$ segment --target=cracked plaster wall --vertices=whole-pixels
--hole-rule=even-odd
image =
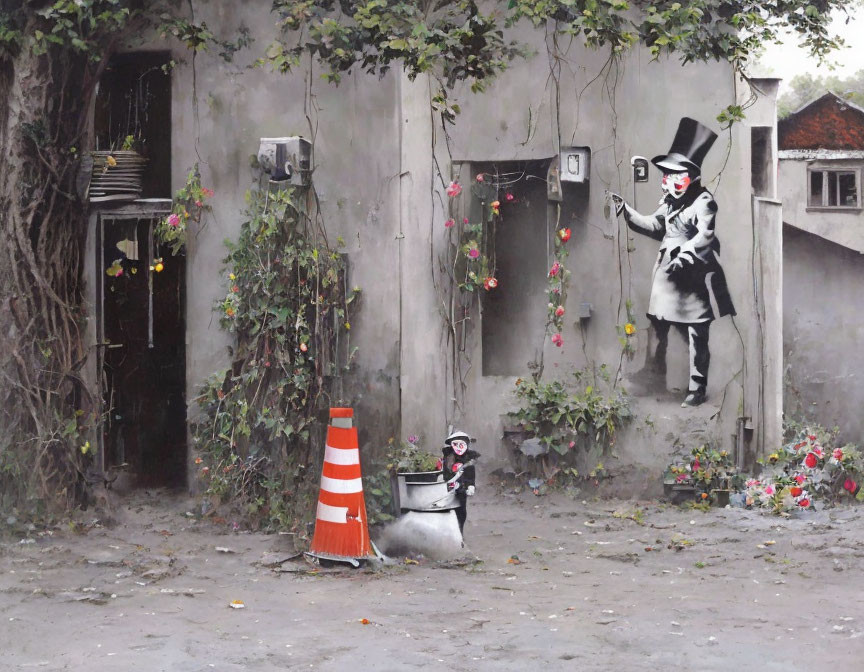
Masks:
[[[592,147],[590,188],[575,201],[575,190],[565,191],[561,223],[573,229],[568,266],[572,272],[567,309],[572,316],[582,300],[594,304],[585,346],[589,361],[617,367],[620,350],[615,325],[623,323],[621,286],[633,301],[638,327],[635,358],[622,363],[625,375],[639,368],[644,360],[650,271],[659,245],[603,216],[606,188],[634,199],[628,159],[633,153],[650,157],[668,150],[680,116],[690,115],[716,128],[715,115],[735,100],[732,75],[724,64],[683,66],[671,61],[652,62],[642,50],[625,58],[611,80],[602,75],[606,54],[573,46],[563,57],[557,93],[549,72],[543,33],[526,31],[520,37],[533,43],[539,53],[527,61],[518,61],[483,94],[456,93],[463,110],[448,137],[430,121],[430,84],[421,77],[412,83],[398,71],[381,78],[352,74],[337,88],[322,81],[316,66],[310,75],[314,105],[306,101],[308,63],[287,77],[248,67],[253,56],[242,51],[233,65],[206,53],[195,57],[198,116],[193,113],[192,63],[190,57],[174,71],[172,184],[178,188],[191,164],[200,161],[204,184],[215,188],[213,217],[188,250],[187,379],[190,400],[206,376],[226,365],[228,340],[211,308],[225,290],[219,262],[224,256],[223,240],[239,233],[244,192],[254,182],[249,160],[262,136],[300,134],[310,137],[307,112],[317,127],[314,180],[331,240],[343,235],[350,263],[350,284],[363,287],[362,307],[352,322],[352,343],[359,347],[356,369],[346,390],[355,396],[362,451],[381,444],[395,432],[420,434],[425,446],[436,451],[450,422],[478,436],[486,472],[507,460],[501,438],[503,413],[516,407],[513,376],[481,376],[480,326],[474,329],[464,404],[454,411],[447,363],[449,350],[431,274],[443,241],[447,198],[442,190],[457,162],[549,158],[564,144]],[[723,259],[744,343],[752,343],[755,309],[751,280],[750,159],[745,128],[730,135],[723,132],[706,160],[704,174],[719,203],[718,234],[723,244]],[[741,399],[741,383],[755,391],[758,372],[743,380],[741,342],[728,317],[712,326],[710,405],[698,411],[706,431],[729,447]],[[666,433],[634,426],[618,440],[620,463],[659,470],[668,463],[682,392],[660,401],[636,400],[636,413],[644,405],[670,427]],[[243,19],[257,38],[253,50],[265,46],[274,27],[267,13],[198,3],[196,18],[205,19],[216,34],[232,31]],[[545,344],[546,371],[553,376],[587,364],[573,319],[566,321],[564,349]],[[659,197],[659,175],[653,167],[649,183],[636,186],[636,205],[652,212]],[[685,387],[686,350],[676,343],[669,375],[669,387]],[[725,163],[722,180],[713,180]]]

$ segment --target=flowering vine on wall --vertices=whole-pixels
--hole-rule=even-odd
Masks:
[[[446,192],[450,199],[448,212],[450,216],[444,224],[455,250],[452,266],[454,278],[460,290],[467,292],[475,292],[481,287],[486,291],[492,291],[498,287],[494,249],[494,231],[501,219],[501,203],[498,199],[499,186],[488,180],[486,174],[480,172],[476,177],[471,192],[480,204],[480,217],[473,222],[467,217],[462,217],[458,224],[454,199],[462,193],[463,187],[458,181],[454,181],[447,187]],[[516,198],[508,192],[504,197],[506,202],[513,202]]]
[[[572,236],[571,228],[558,228],[554,240],[554,260],[548,272],[548,285],[547,289],[548,303],[547,334],[550,328],[553,332],[551,339],[552,343],[558,347],[563,347],[563,319],[566,312],[566,293],[569,282],[570,272],[563,264],[569,255],[566,245]]]
[[[211,206],[206,203],[206,199],[213,197],[215,191],[202,186],[200,174],[197,163],[188,173],[185,185],[175,193],[171,214],[159,222],[154,231],[157,242],[169,246],[172,255],[177,255],[187,243],[188,232],[191,225],[200,223],[204,213],[212,210]]]

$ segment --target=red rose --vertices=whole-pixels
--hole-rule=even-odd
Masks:
[[[808,437],[809,440],[813,441],[817,440],[817,436],[812,434],[808,435]]]
[[[855,494],[858,487],[857,483],[854,480],[847,478],[844,483],[844,489],[851,493],[851,494]]]
[[[805,458],[804,462],[807,467],[812,469],[816,467],[817,463],[817,458],[814,453],[810,452]]]
[[[803,508],[806,508],[810,506],[810,500],[805,498],[799,501],[797,504]]]
[[[562,242],[566,242],[571,238],[572,233],[570,228],[563,228],[558,231],[558,234]]]
[[[794,479],[799,485],[804,483],[803,482],[807,479],[806,478],[803,474],[797,474],[794,478]]]
[[[790,488],[790,492],[793,497],[797,497],[801,495],[803,491],[801,487],[794,486]]]

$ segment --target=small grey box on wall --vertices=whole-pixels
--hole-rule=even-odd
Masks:
[[[262,168],[270,177],[274,181],[288,181],[291,185],[302,186],[309,186],[311,171],[311,142],[301,136],[287,136],[274,138],[261,138],[258,154],[258,161]]]
[[[560,180],[563,182],[587,183],[589,181],[590,161],[590,149],[586,147],[573,147],[569,148],[562,148],[560,155]]]

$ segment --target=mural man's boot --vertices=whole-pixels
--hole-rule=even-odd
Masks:
[[[704,388],[700,387],[699,389],[687,392],[689,393],[681,404],[682,408],[693,407],[701,405],[706,399],[706,393]]]

